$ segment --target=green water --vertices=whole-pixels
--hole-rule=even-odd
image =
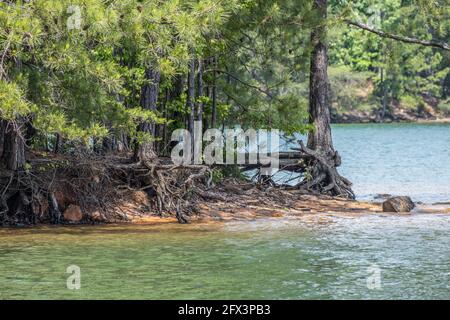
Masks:
[[[45,298],[78,299],[229,299],[411,299],[415,298],[434,299],[439,298],[450,299],[450,214],[414,214],[410,216],[368,216],[356,218],[329,217],[322,223],[283,218],[209,225],[110,226],[48,227],[17,229],[0,229],[0,299]],[[338,126],[334,128],[335,142],[344,157],[343,171],[356,182],[355,188],[361,198],[379,192],[411,194],[416,198],[426,202],[450,200],[450,160],[449,148],[450,126],[396,125],[368,126]],[[79,266],[81,273],[81,290],[68,290],[66,283],[68,276],[65,269],[72,265]],[[379,271],[380,285],[375,288],[366,285],[373,273],[374,267]]]
[[[163,226],[123,226],[0,230],[0,297],[11,299],[33,298],[98,299],[102,298],[123,299],[225,299],[229,298],[250,299],[324,299],[397,298],[401,299],[420,298],[450,298],[450,215],[417,215],[409,217],[381,217],[373,216],[353,219],[335,218],[326,224],[306,223],[298,220],[278,219],[217,225]],[[81,273],[81,290],[68,290],[66,284],[66,268],[70,265],[79,265]],[[381,289],[369,290],[366,279],[372,274],[368,268],[374,265],[380,267]]]

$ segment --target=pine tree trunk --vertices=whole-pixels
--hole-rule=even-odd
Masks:
[[[2,158],[4,147],[4,142],[6,127],[6,121],[0,119],[0,158]]]
[[[309,165],[311,169],[311,179],[305,182],[304,187],[335,196],[342,196],[350,198],[354,198],[354,194],[351,188],[351,182],[338,174],[337,168],[341,163],[341,159],[337,151],[334,150],[331,132],[330,106],[330,89],[328,77],[328,54],[326,34],[327,0],[314,0],[314,8],[318,17],[318,25],[312,30],[311,37],[312,47],[310,73],[310,90],[309,105],[310,123],[315,128],[309,132],[307,148],[301,141],[301,149],[305,155],[309,160]]]
[[[310,102],[309,107],[310,123],[314,126],[315,130],[310,131],[308,138],[308,148],[315,150],[319,150],[324,154],[332,154],[334,151],[331,132],[330,121],[330,97],[328,75],[327,71],[328,67],[328,50],[326,42],[326,29],[325,24],[327,16],[327,0],[314,0],[314,6],[320,18],[319,26],[314,29],[311,34],[311,40],[313,47],[311,59],[310,74]]]
[[[16,122],[7,122],[5,128],[3,142],[3,152],[1,158],[7,169],[12,170],[17,170],[22,169],[25,165],[26,161],[25,156],[25,142],[20,125]]]
[[[107,136],[102,139],[102,152],[103,154],[107,154],[114,151],[116,143],[115,142],[115,137],[113,136]]]
[[[217,119],[217,83],[216,85],[217,79],[217,74],[216,70],[218,66],[217,65],[217,59],[218,58],[214,57],[212,62],[214,71],[213,72],[213,76],[212,95],[212,107],[211,124],[211,128],[215,128]]]
[[[186,109],[187,109],[189,115],[188,118],[188,129],[191,133],[192,132],[194,127],[195,113],[195,105],[194,101],[195,97],[195,59],[191,59],[188,66],[189,70],[188,72],[187,91]]]
[[[0,225],[22,223],[36,223],[36,218],[32,210],[31,202],[32,196],[31,185],[27,171],[24,170],[26,162],[25,151],[25,140],[20,119],[13,122],[7,122],[5,126],[4,137],[4,148],[0,161],[8,170],[14,171],[14,177],[9,184],[10,188],[3,191],[0,206]]]
[[[143,109],[147,110],[156,111],[157,107],[160,79],[160,72],[149,68],[146,72],[146,77],[147,83],[143,86],[141,94],[141,105]],[[141,142],[143,143],[138,143],[135,149],[135,160],[145,160],[154,158],[156,155],[154,146],[154,142]],[[155,135],[155,124],[150,122],[145,122],[139,126],[139,131],[148,133],[153,136]]]
[[[198,65],[198,76],[197,95],[198,99],[197,106],[197,119],[198,121],[203,122],[203,102],[199,101],[204,94],[203,72],[203,61],[199,58]]]
[[[191,141],[194,142],[194,132],[195,110],[195,101],[194,103],[195,95],[195,60],[196,59],[192,58],[189,63],[189,68],[187,86],[187,95],[186,108],[188,112],[188,117],[187,126],[191,136]],[[193,149],[194,143],[191,143],[192,148],[191,152],[193,155]]]
[[[385,77],[384,73],[384,69],[382,66],[381,71],[381,80],[383,93],[381,94],[383,95],[382,100],[382,108],[381,117],[381,121],[383,121],[386,115],[387,107],[387,86]]]
[[[167,123],[163,123],[159,125],[158,130],[158,135],[161,139],[158,144],[157,147],[157,154],[161,155],[161,154],[166,152],[167,151],[165,147],[166,147],[168,138]],[[169,90],[167,87],[164,92],[164,98],[161,104],[161,109],[160,111],[164,119],[168,119],[169,115],[168,114],[168,110],[167,106],[169,101]]]
[[[60,152],[61,146],[61,141],[62,139],[60,134],[58,133],[56,133],[55,140],[54,150],[53,150],[55,154],[58,154]]]

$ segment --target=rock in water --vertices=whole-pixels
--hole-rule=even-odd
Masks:
[[[64,215],[64,220],[68,221],[69,222],[79,222],[82,220],[83,216],[83,214],[80,207],[76,205],[70,205],[64,212],[63,217]]]
[[[409,212],[413,209],[414,209],[415,205],[409,196],[400,196],[398,197],[392,197],[386,200],[383,204],[383,212]]]

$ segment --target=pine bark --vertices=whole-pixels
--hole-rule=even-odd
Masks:
[[[212,98],[212,107],[211,124],[211,128],[215,128],[217,119],[217,74],[216,70],[218,66],[217,65],[217,58],[213,56],[213,61],[212,61],[214,72],[213,70]]]
[[[2,157],[4,148],[4,142],[6,127],[6,121],[0,119],[0,158]]]
[[[3,192],[0,203],[0,225],[7,223],[28,223],[35,224],[36,218],[32,211],[31,202],[32,196],[31,185],[29,175],[25,169],[26,160],[25,153],[26,144],[24,134],[22,129],[23,125],[23,121],[19,119],[13,122],[4,122],[5,127],[3,137],[3,150],[0,161],[3,167],[14,172],[14,174]]]
[[[192,58],[189,62],[188,68],[189,68],[188,74],[187,89],[187,93],[186,108],[188,112],[188,131],[193,132],[195,116],[195,105],[194,101],[195,97],[195,59]]]
[[[304,188],[317,191],[334,196],[341,196],[351,198],[355,197],[351,187],[351,182],[339,175],[337,168],[341,163],[341,159],[337,151],[334,150],[331,131],[330,118],[330,87],[328,77],[328,50],[326,40],[327,0],[314,0],[314,8],[318,17],[318,23],[311,33],[312,50],[311,57],[310,73],[309,122],[314,129],[309,132],[307,147],[300,142],[301,146],[300,150],[309,162],[311,177],[303,186]]]
[[[189,68],[187,86],[187,95],[186,108],[188,113],[188,117],[187,126],[191,136],[191,141],[194,142],[194,132],[195,110],[195,72],[195,58],[193,57],[189,62]],[[191,153],[192,155],[194,151],[194,143],[191,143],[192,148]]]
[[[20,124],[17,122],[7,122],[5,126],[3,137],[3,152],[1,157],[2,161],[5,165],[6,169],[13,170],[13,171],[21,169],[25,166],[26,161],[25,154],[25,139],[22,132]]]
[[[158,98],[160,81],[160,72],[155,70],[152,68],[148,68],[146,71],[146,79],[147,83],[143,86],[141,94],[141,105],[143,109],[147,110],[156,111],[157,107]],[[148,142],[144,142],[138,143],[135,149],[135,160],[147,160],[156,157],[155,148],[154,142]],[[155,124],[151,122],[145,122],[140,125],[139,131],[148,133],[153,136],[155,135]]]
[[[204,68],[203,61],[199,58],[198,65],[197,86],[197,99],[198,97],[197,106],[197,120],[201,122],[203,122],[203,103],[201,100],[201,98],[204,94],[203,70]]]
[[[310,130],[308,138],[308,148],[321,151],[324,154],[332,154],[334,151],[331,132],[330,119],[330,98],[328,74],[328,50],[326,42],[326,30],[325,23],[327,16],[327,0],[314,0],[314,6],[320,19],[318,27],[314,28],[311,34],[311,40],[313,47],[311,58],[310,75],[310,91],[309,114],[310,118],[309,122],[314,126],[315,130]]]

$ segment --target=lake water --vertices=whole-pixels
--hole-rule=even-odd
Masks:
[[[31,298],[98,299],[102,298],[123,299],[248,299],[377,299],[450,298],[450,214],[414,214],[409,216],[370,215],[356,218],[328,217],[309,222],[285,218],[264,219],[252,222],[236,222],[220,224],[138,226],[134,225],[66,227],[47,227],[16,229],[0,229],[0,298],[16,299]],[[376,193],[409,194],[416,200],[429,203],[450,201],[450,125],[403,125],[347,125],[333,127],[336,147],[343,157],[342,173],[355,182],[355,190],[360,198],[371,197]],[[81,290],[67,289],[67,267],[73,265],[80,267]]]
[[[354,183],[354,190],[359,198],[369,198],[376,194],[383,193],[399,195],[409,195],[416,201],[422,201],[428,203],[444,201],[450,201],[450,124],[355,124],[353,125],[337,125],[333,127],[335,146],[343,158],[343,164],[340,172]]]

